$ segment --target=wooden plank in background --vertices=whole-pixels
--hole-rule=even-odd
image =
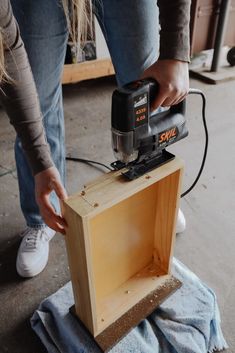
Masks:
[[[113,75],[115,74],[111,59],[96,59],[98,60],[94,60],[83,62],[76,64],[68,64],[64,66],[64,69],[62,79],[62,84],[76,83],[84,80],[97,78],[106,76]]]

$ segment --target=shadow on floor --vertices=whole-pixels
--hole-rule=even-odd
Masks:
[[[30,326],[29,320],[20,322],[20,323],[12,329],[0,336],[1,347],[0,350],[1,353],[9,353],[13,352],[22,353],[45,353],[47,352],[45,348],[42,344],[40,340],[32,330]]]
[[[1,243],[0,260],[0,286],[6,286],[9,284],[15,284],[20,282],[21,280],[16,270],[16,258],[21,239],[20,239],[18,235],[11,240],[11,242],[7,241]]]

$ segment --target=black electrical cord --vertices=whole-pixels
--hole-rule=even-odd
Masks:
[[[194,188],[198,181],[201,175],[204,168],[205,163],[207,154],[209,138],[206,120],[206,116],[205,112],[206,106],[206,100],[205,96],[201,90],[192,88],[189,90],[189,94],[196,94],[201,96],[202,98],[202,116],[203,124],[205,132],[205,144],[202,162],[198,173],[194,181],[190,187],[184,192],[181,195],[181,199],[185,196]],[[106,168],[110,171],[115,171],[112,168],[102,163],[96,161],[79,158],[67,156],[66,159],[67,160],[79,162],[87,164],[94,164],[99,165]]]
[[[201,96],[202,98],[202,116],[203,124],[205,132],[205,144],[202,162],[198,173],[197,176],[192,184],[186,191],[181,194],[181,198],[182,198],[188,194],[194,187],[197,183],[201,175],[204,168],[205,163],[207,154],[209,138],[206,120],[206,116],[205,112],[206,108],[206,100],[205,96],[201,90],[192,88],[189,90],[189,94],[196,94]]]
[[[95,161],[86,159],[78,158],[74,157],[66,156],[66,160],[74,161],[83,163],[88,164],[92,164],[99,165],[106,168],[110,171],[112,171],[114,170],[110,167],[102,163]]]

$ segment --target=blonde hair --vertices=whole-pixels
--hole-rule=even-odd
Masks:
[[[71,40],[74,44],[79,44],[82,42],[86,41],[88,35],[92,36],[91,26],[92,22],[92,7],[91,0],[62,0],[63,7],[65,14],[68,26],[68,28]]]

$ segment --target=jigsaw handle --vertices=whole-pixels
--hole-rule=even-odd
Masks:
[[[117,89],[113,92],[112,101],[112,129],[123,132],[127,132],[132,131],[141,126],[148,126],[151,114],[150,111],[151,101],[152,103],[159,91],[159,85],[157,81],[151,78],[147,78],[132,82],[122,87]],[[185,101],[171,107],[170,106],[170,111],[173,114],[179,114],[184,115],[185,111]]]
[[[115,155],[118,160],[126,164],[136,160],[141,156],[160,153],[164,148],[173,143],[186,136],[188,132],[185,123],[185,101],[171,107],[161,112],[159,111],[151,113],[151,103],[156,97],[159,91],[159,84],[151,78],[148,78],[132,82],[114,91],[112,98],[112,144]]]
[[[147,78],[149,79],[145,79],[146,83],[148,82],[149,84],[149,89],[150,105],[150,107],[153,101],[156,97],[159,91],[159,84],[156,80],[152,78]],[[170,107],[170,111],[174,114],[178,114],[177,113],[184,115],[186,110],[186,101],[184,98],[184,100],[176,105],[174,105]]]

